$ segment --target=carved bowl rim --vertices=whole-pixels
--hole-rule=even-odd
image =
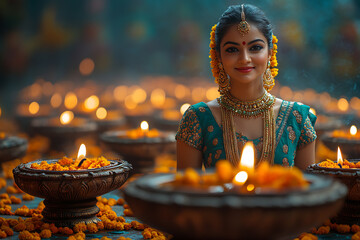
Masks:
[[[347,189],[344,184],[330,177],[320,176],[305,173],[305,177],[311,182],[309,189],[305,190],[290,191],[276,194],[267,192],[253,195],[247,194],[243,194],[232,192],[221,193],[217,192],[213,193],[206,192],[168,189],[159,187],[161,183],[164,183],[174,179],[175,174],[151,174],[143,176],[129,183],[123,191],[125,195],[132,197],[138,198],[144,201],[160,204],[169,205],[205,207],[219,207],[248,208],[254,208],[254,207],[269,208],[308,207],[333,202],[345,197],[347,193]],[[332,191],[322,195],[322,197],[315,193],[319,190],[325,189],[332,190]]]

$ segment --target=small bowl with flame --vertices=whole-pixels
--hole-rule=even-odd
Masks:
[[[325,176],[329,176],[337,179],[347,186],[348,190],[343,208],[339,211],[336,217],[332,221],[341,224],[355,224],[360,225],[360,163],[360,159],[348,159],[350,160],[343,159],[341,152],[340,147],[338,147],[337,154],[337,162],[328,159],[319,163],[313,164],[308,167],[306,171],[313,174]]]
[[[92,223],[100,221],[96,216],[100,209],[96,206],[97,201],[96,197],[118,188],[124,184],[132,167],[130,164],[122,160],[108,160],[103,157],[95,158],[86,158],[86,149],[83,144],[79,151],[78,158],[74,159],[63,157],[62,159],[38,160],[17,166],[13,171],[15,182],[20,189],[29,194],[44,199],[45,208],[42,213],[45,222],[55,223],[56,226],[65,226],[72,227],[79,222]]]
[[[83,137],[92,136],[96,134],[97,127],[96,123],[88,119],[75,117],[73,111],[64,111],[60,116],[60,118],[38,118],[33,120],[31,124],[33,131],[47,137],[51,140],[51,149],[67,152],[73,150],[68,148],[72,148],[75,144],[76,139]]]
[[[335,131],[325,133],[322,137],[321,140],[327,148],[328,148],[333,151],[336,151],[338,146],[342,149],[345,154],[349,159],[353,159],[360,158],[360,132],[357,131],[357,127],[354,125],[352,125],[349,130],[333,130]]]
[[[162,131],[155,129],[149,129],[149,125],[146,121],[142,121],[139,128],[127,130],[113,131],[109,131],[101,134],[100,139],[105,145],[113,151],[119,154],[133,165],[135,172],[144,172],[151,171],[154,166],[156,157],[164,153],[174,153],[176,148],[175,141],[175,132],[170,132]]]

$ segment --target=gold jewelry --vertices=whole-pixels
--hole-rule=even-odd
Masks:
[[[238,24],[237,29],[238,27],[238,30],[242,35],[243,36],[249,32],[250,30],[250,26],[245,19],[244,6],[244,4],[242,4],[241,7],[242,8],[241,13],[241,17],[242,21]]]
[[[222,125],[224,144],[226,158],[231,162],[234,167],[238,167],[240,160],[240,156],[237,141],[234,123],[233,115],[232,111],[220,105],[221,107]],[[263,146],[262,153],[260,159],[256,165],[257,165],[261,162],[266,161],[273,165],[274,163],[275,143],[276,137],[275,126],[275,122],[273,108],[272,106],[265,111],[264,118],[263,127],[264,125]]]
[[[218,90],[220,93],[222,95],[229,91],[231,89],[230,84],[230,80],[225,72],[225,71],[222,64],[220,62],[219,65],[219,74],[217,80],[218,85],[219,83],[219,90]]]
[[[275,104],[275,97],[269,93],[265,90],[265,93],[259,98],[253,101],[241,101],[231,95],[230,92],[226,92],[222,95],[218,99],[219,104],[224,108],[229,110],[243,118],[256,118],[263,114]]]
[[[269,60],[265,73],[263,75],[263,85],[266,90],[269,91],[272,89],[275,84],[274,78],[271,71],[270,66],[270,62]]]

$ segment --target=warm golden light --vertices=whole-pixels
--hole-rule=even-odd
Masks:
[[[0,107],[0,118],[2,114],[2,109]]]
[[[241,156],[240,165],[240,169],[247,171],[249,173],[255,172],[254,171],[254,167],[255,157],[254,146],[252,141],[248,141],[244,146]]]
[[[75,108],[78,102],[78,100],[76,94],[72,92],[70,92],[65,95],[65,97],[64,104],[67,109],[71,109]]]
[[[176,98],[178,99],[182,99],[186,97],[188,90],[184,85],[178,84],[175,88],[174,93]]]
[[[360,110],[360,99],[357,97],[353,97],[352,99],[351,97],[350,104],[351,108],[355,110]]]
[[[74,116],[73,112],[71,111],[67,111],[63,112],[60,116],[60,120],[61,124],[65,125],[68,124],[73,120]]]
[[[337,155],[337,163],[341,165],[343,164],[343,160],[341,152],[339,147],[338,146]]]
[[[353,137],[354,136],[357,134],[357,127],[354,125],[353,124],[350,128],[350,133]]]
[[[315,115],[316,115],[316,110],[314,108],[310,108],[309,111]]]
[[[137,88],[132,94],[132,98],[134,102],[138,104],[141,103],[145,102],[146,98],[147,98],[147,94],[146,94],[145,90],[144,90],[141,88]]]
[[[79,70],[81,74],[86,76],[91,74],[93,72],[95,65],[93,60],[89,58],[86,58],[81,61],[79,66]]]
[[[164,105],[163,104],[165,103],[166,94],[165,96],[165,91],[162,89],[156,89],[152,91],[150,101],[151,99],[151,103],[156,107],[160,107]]]
[[[284,86],[280,88],[280,90],[279,94],[281,98],[287,100],[291,100],[293,96],[293,92],[290,87],[286,86]]]
[[[54,91],[54,87],[52,83],[50,82],[45,82],[42,87],[43,94],[46,96],[50,96],[53,92]]]
[[[62,100],[62,98],[60,94],[59,93],[55,93],[55,95],[54,93],[50,100],[50,103],[53,108],[57,108],[61,106]]]
[[[118,86],[114,89],[113,93],[113,97],[114,95],[115,100],[119,102],[124,101],[127,95],[128,87],[126,86]]]
[[[131,96],[127,96],[125,99],[124,104],[127,109],[132,110],[136,108],[137,107],[137,103],[133,101],[132,97]]]
[[[106,118],[107,116],[107,110],[105,108],[101,107],[96,110],[96,115],[98,119],[102,119],[101,120]]]
[[[180,109],[181,114],[183,115],[185,112],[190,106],[190,104],[188,103],[186,103],[182,105]]]
[[[241,171],[238,173],[237,174],[234,179],[233,182],[236,185],[242,185],[247,181],[248,177],[248,173],[245,171]]]
[[[86,146],[84,144],[80,144],[82,145],[79,147],[78,156],[77,154],[77,159],[82,159],[86,157]]]
[[[344,111],[344,112],[348,110],[349,106],[349,105],[348,101],[344,98],[340,98],[338,101],[337,105],[338,105],[339,110]]]
[[[30,88],[29,94],[32,99],[39,99],[41,97],[42,91],[41,85],[39,83],[35,83],[31,85]]]
[[[93,95],[89,97],[84,101],[84,106],[86,110],[90,110],[91,111],[96,109],[99,105],[99,98],[95,95]]]
[[[252,192],[255,188],[254,184],[249,184],[247,187],[247,191],[251,192],[251,190]]]
[[[221,95],[220,94],[217,87],[211,87],[213,88],[209,88],[206,92],[206,97],[209,101],[217,98]]]
[[[192,95],[192,99],[196,102],[202,101],[205,97],[206,96],[206,92],[204,88],[198,87],[197,87],[193,89],[191,93]]]
[[[37,113],[38,113],[38,112],[40,108],[39,104],[36,102],[31,102],[29,105],[29,112],[34,115]]]
[[[149,129],[149,125],[147,121],[142,121],[140,125],[140,127],[143,131],[147,131]]]

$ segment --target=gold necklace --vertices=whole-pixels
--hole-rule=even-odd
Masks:
[[[223,107],[237,114],[241,117],[246,118],[256,118],[263,114],[268,109],[272,107],[275,103],[275,97],[266,91],[265,92],[261,97],[253,101],[241,101],[231,95],[229,91],[226,91],[225,93],[218,98],[218,103]]]
[[[238,167],[240,160],[240,155],[238,147],[236,135],[235,128],[234,124],[233,111],[220,105],[221,107],[221,118],[223,129],[224,146],[227,159],[231,162],[233,166]],[[262,153],[260,159],[257,164],[263,161],[268,161],[271,165],[274,163],[275,141],[276,134],[275,131],[275,121],[274,117],[273,106],[272,106],[264,111],[264,120],[263,124],[264,128],[263,145]]]

